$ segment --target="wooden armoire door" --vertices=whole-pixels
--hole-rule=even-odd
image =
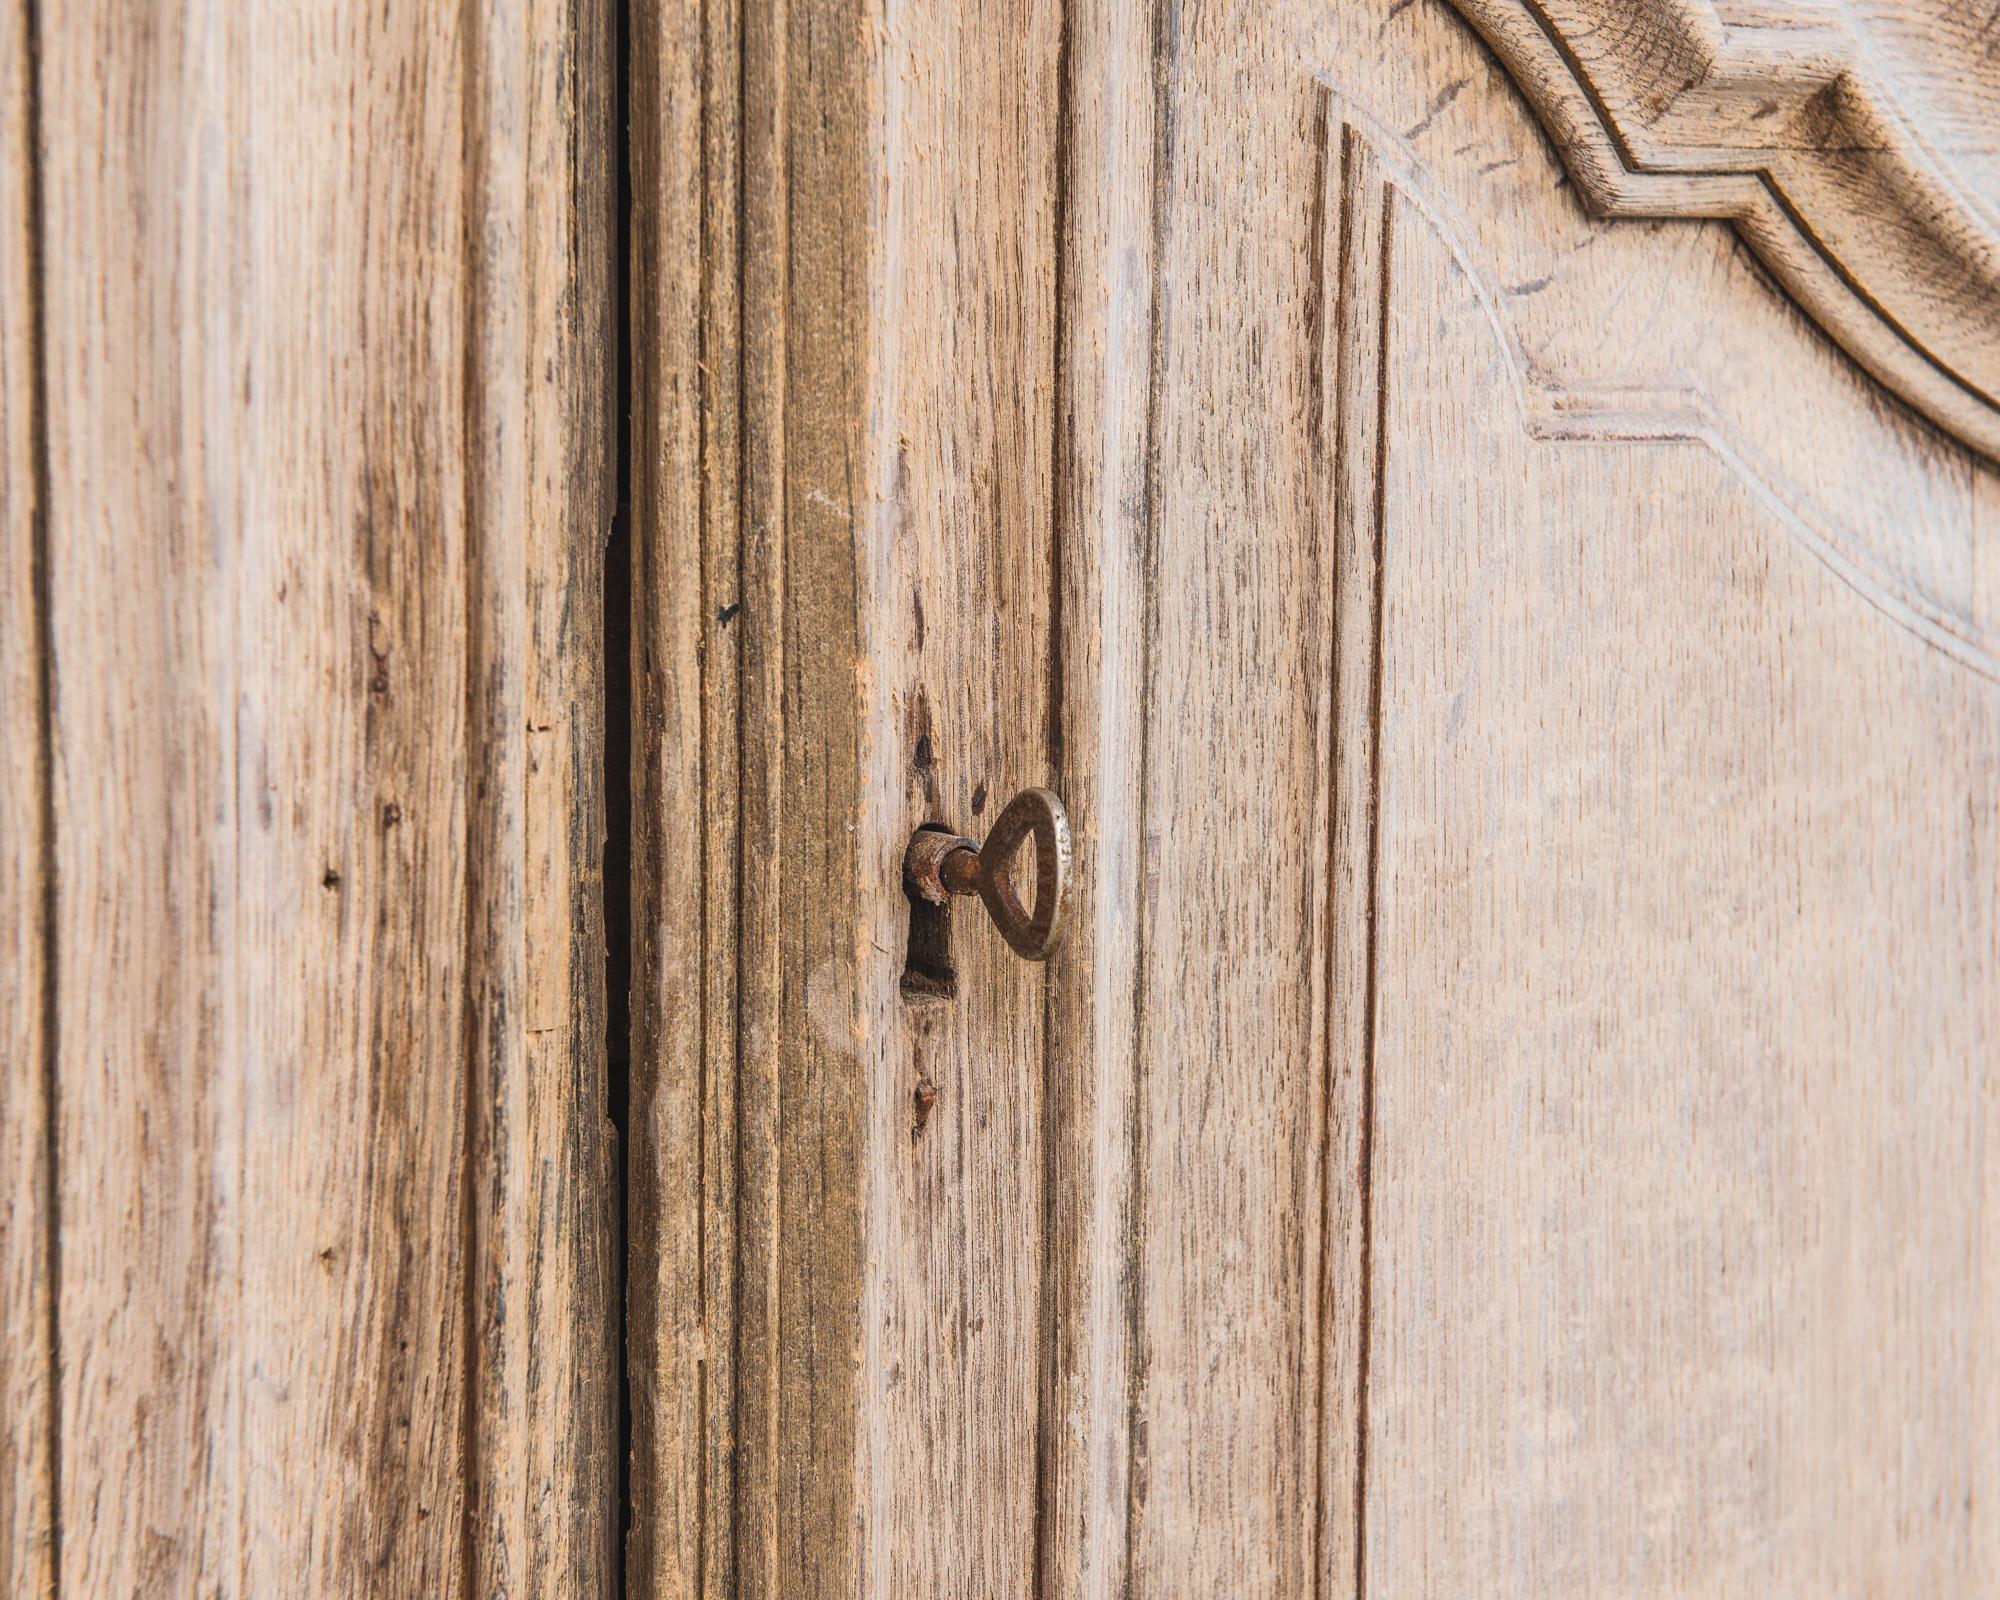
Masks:
[[[954,5],[741,2],[642,17],[633,54],[635,878],[632,1153],[633,1593],[657,1595],[1957,1595],[2000,1589],[2000,1225],[1992,1208],[2000,988],[2000,419],[2000,33],[1958,0],[1414,0]],[[903,848],[924,822],[978,837],[1012,793],[1039,784],[1067,802],[1076,855],[1066,943],[1045,967],[1018,960],[971,901],[952,912],[953,998],[912,973]]]

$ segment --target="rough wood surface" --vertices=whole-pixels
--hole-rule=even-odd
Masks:
[[[22,146],[36,152],[47,411],[49,610],[16,636],[17,482],[9,453],[9,655],[40,638],[51,666],[55,908],[55,1195],[7,1245],[55,1225],[56,1572],[62,1594],[607,1593],[615,1490],[601,952],[599,570],[605,527],[605,16],[567,1],[448,18],[414,5],[337,18],[292,4],[237,12],[98,4],[32,10],[40,124]],[[5,349],[10,445],[23,300],[9,232]],[[30,1573],[38,1535],[15,1516],[0,1570]],[[9,1199],[19,1135],[9,1103]]]
[[[862,384],[870,337],[863,113],[870,93],[858,16],[845,4],[635,9],[632,64],[633,632],[633,970],[628,1322],[633,1404],[632,1527],[625,1558],[629,1593],[668,1596],[853,1595],[860,1568],[862,1161],[857,843],[860,658],[856,542],[865,512]]]
[[[929,819],[981,833],[1013,792],[1050,775],[1056,346],[1056,11],[1034,4],[978,20],[936,7],[878,34],[840,7],[643,13],[635,58],[635,902],[660,906],[635,932],[631,1313],[635,1389],[633,1592],[701,1595],[1027,1589],[1036,1563],[1037,1440],[1053,1420],[1042,1399],[1044,973],[1017,960],[971,906],[957,913],[958,1002],[907,1000],[901,986],[908,913],[896,867],[911,828]],[[886,161],[868,143],[871,118],[893,131]]]
[[[1061,128],[1055,542],[1050,776],[1070,812],[1077,862],[1066,940],[1049,970],[1043,1145],[1043,1279],[1036,1594],[1098,1599],[1126,1593],[1133,1360],[1130,1271],[1137,1219],[1132,1181],[1139,920],[1134,914],[1148,862],[1141,794],[1146,548],[1150,515],[1148,408],[1157,294],[1147,276],[1113,268],[1130,241],[1149,237],[1157,207],[1151,25],[1138,9],[1115,3],[1070,5],[1064,32]]]
[[[1141,904],[1137,1082],[1136,1393],[1129,1535],[1135,1592],[1299,1592],[1310,1582],[1318,1456],[1319,1325],[1312,1308],[1319,1277],[1325,1092],[1324,834],[1330,633],[1324,598],[1329,564],[1319,331],[1329,259],[1312,225],[1329,154],[1311,78],[1286,65],[1292,49],[1281,28],[1209,25],[1170,11],[1159,18],[1159,207],[1149,265],[1157,286],[1144,721],[1145,896]]]
[[[470,705],[467,906],[470,1054],[473,1417],[464,1455],[476,1520],[465,1530],[471,1595],[609,1595],[616,1590],[620,1481],[616,1377],[622,1344],[605,1043],[603,558],[612,509],[612,7],[604,0],[530,0],[486,11],[467,35],[468,250],[466,259]]]
[[[882,322],[874,347],[862,640],[867,662],[859,855],[865,863],[897,861],[913,827],[928,820],[983,836],[1018,790],[1046,781],[1049,773],[1055,518],[1052,452],[1055,447],[1058,7],[1033,0],[987,6],[922,5],[882,41],[887,239],[875,272]],[[975,901],[951,911],[958,997],[945,1002],[901,991],[910,909],[894,871],[864,878],[864,958],[870,1170],[865,1374],[871,1435],[868,1594],[1031,1592],[1036,1560],[1044,1241],[1047,968],[1016,957]]]
[[[740,373],[735,230],[740,101],[724,88],[739,81],[736,7],[647,7],[632,12],[630,96],[632,415],[632,972],[626,1300],[632,1419],[632,1522],[623,1555],[633,1596],[713,1597],[737,1588],[735,1472],[735,1208],[738,862],[737,702],[734,626]]]

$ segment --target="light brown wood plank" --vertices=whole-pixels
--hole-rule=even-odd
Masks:
[[[858,678],[855,541],[863,512],[861,375],[868,345],[862,62],[856,17],[835,5],[636,12],[632,79],[634,900],[629,1272],[634,1441],[628,1583],[634,1595],[851,1594],[857,1581],[863,1097],[856,1055]],[[794,190],[817,197],[802,215],[787,200]]]
[[[1145,844],[1148,872],[1140,983],[1138,1396],[1133,1426],[1132,1581],[1135,1592],[1299,1592],[1310,1582],[1318,1469],[1318,1294],[1324,1117],[1324,831],[1329,670],[1324,603],[1330,531],[1315,409],[1325,384],[1311,306],[1325,302],[1328,265],[1316,229],[1325,178],[1319,98],[1308,75],[1283,70],[1283,36],[1260,27],[1215,27],[1171,11],[1162,21],[1163,214],[1153,268],[1163,283],[1152,446],[1155,465],[1146,687]]]
[[[981,832],[1016,789],[1050,777],[1056,370],[1056,12],[1034,4],[978,23],[941,7],[877,35],[838,7],[642,15],[635,75],[635,891],[658,914],[635,926],[631,1312],[635,1359],[634,1590],[662,1594],[898,1592],[908,1586],[1017,1592],[1032,1584],[1043,1386],[1044,975],[1011,955],[974,905],[957,913],[958,1000],[910,1001],[901,989],[909,917],[897,867],[910,829],[930,819]],[[919,1087],[936,1092],[917,1130]]]
[[[42,14],[44,236],[64,241],[47,315],[59,916],[63,1589],[69,1593],[602,1591],[608,1578],[611,1374],[600,1331],[609,1255],[597,889],[597,550],[603,535],[601,134],[576,86],[600,24],[566,7],[481,13],[464,31],[420,7],[344,19],[284,6],[225,16],[102,5]]]
[[[888,230],[873,272],[883,320],[876,348],[862,581],[866,708],[861,860],[894,863],[915,826],[932,821],[978,838],[1018,790],[1049,779],[1055,443],[1058,8],[1027,0],[970,11],[949,4],[917,7],[883,41],[880,62]],[[947,1001],[900,992],[911,913],[895,870],[864,878],[868,944],[862,969],[870,1095],[871,1261],[867,1361],[873,1442],[870,1593],[1031,1593],[1037,1559],[1043,1302],[1047,968],[1018,958],[971,900],[952,911],[957,996]]]
[[[1128,263],[1149,258],[1156,212],[1152,20],[1138,7],[1087,4],[1065,11],[1059,182],[1061,186],[1056,562],[1051,774],[1071,817],[1076,865],[1068,934],[1049,970],[1044,1197],[1038,1595],[1106,1597],[1125,1594],[1132,1357],[1133,1136],[1138,946],[1146,873],[1141,804],[1146,547],[1149,530],[1147,451],[1156,283]]]
[[[34,128],[28,7],[15,4],[0,15],[0,279],[0,697],[10,709],[10,735],[0,768],[0,987],[0,1582],[9,1594],[41,1597],[53,1587],[55,1463],[50,1088],[47,1025],[47,730],[43,672],[46,643],[41,606],[41,438],[34,203]]]
[[[470,1444],[478,1517],[471,1529],[474,1593],[610,1594],[615,1586],[619,1482],[615,1373],[621,1350],[606,1077],[603,895],[603,556],[611,509],[611,9],[600,0],[535,0],[484,14],[469,61],[468,124],[476,233],[469,257],[474,547],[471,938],[473,1100],[476,1419]]]
[[[632,920],[630,1113],[627,1138],[627,1328],[633,1433],[630,1478],[634,1517],[624,1552],[628,1589],[634,1596],[704,1597],[718,1593],[732,1572],[730,1446],[733,1254],[727,1234],[707,1249],[716,1214],[733,1221],[730,1172],[707,1146],[733,1152],[734,1115],[710,1113],[716,1096],[733,1108],[733,1072],[705,1094],[710,955],[720,984],[734,985],[734,954],[711,930],[736,910],[732,881],[704,893],[709,836],[734,858],[734,781],[707,775],[705,698],[728,693],[710,677],[734,667],[726,645],[705,646],[708,612],[703,435],[711,375],[734,377],[734,310],[710,307],[704,261],[710,217],[704,213],[706,39],[701,8],[638,7],[632,14],[629,125],[632,208],[629,333],[632,351]],[[717,1027],[735,1026],[727,989]]]
[[[461,1562],[464,1347],[467,617],[461,168],[439,158],[463,110],[455,58],[417,74],[427,92],[402,101],[372,91],[374,73],[443,45],[415,17],[365,45],[345,28],[315,39],[300,16],[267,18],[261,51],[222,21],[164,13],[139,28],[117,9],[78,7],[44,40],[48,229],[72,255],[48,296],[60,879],[65,1527],[63,1587],[74,1592],[403,1585],[457,1592]],[[396,271],[366,270],[373,217]],[[425,254],[450,262],[440,280],[406,270]],[[311,1465],[305,1505],[286,1492]]]

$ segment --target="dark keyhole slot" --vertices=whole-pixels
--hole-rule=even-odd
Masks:
[[[901,990],[908,999],[954,999],[958,993],[957,974],[951,951],[951,905],[936,905],[918,895],[906,881],[904,888],[911,909],[905,969],[901,979]],[[924,831],[952,832],[940,824],[923,824]]]

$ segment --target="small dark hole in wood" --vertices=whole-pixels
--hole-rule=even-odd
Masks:
[[[905,968],[901,980],[901,989],[906,1000],[953,999],[957,996],[957,974],[951,951],[951,905],[935,905],[915,893],[906,881],[904,888],[911,910]],[[925,823],[922,831],[952,832],[939,824]]]

